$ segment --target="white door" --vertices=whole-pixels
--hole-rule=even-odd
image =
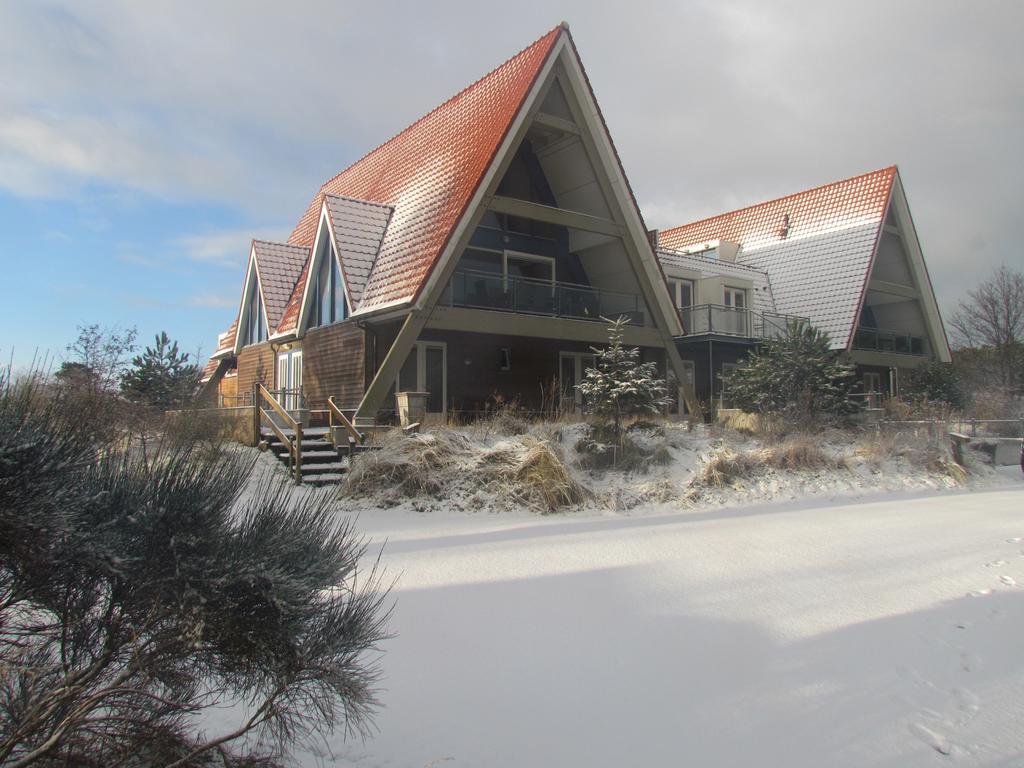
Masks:
[[[570,352],[559,352],[559,375],[560,409],[567,411],[574,411],[580,408],[584,403],[582,393],[575,387],[583,381],[586,369],[596,367],[596,357],[593,353]]]
[[[289,366],[289,397],[290,403],[289,407],[294,410],[302,407],[303,360],[303,354],[301,350],[291,352]]]

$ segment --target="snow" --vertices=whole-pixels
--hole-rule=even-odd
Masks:
[[[1024,482],[1018,473],[999,472],[999,484],[966,491],[905,491],[855,499],[821,499],[679,509],[668,513],[640,507],[625,515],[598,509],[562,515],[470,513],[440,506],[421,514],[406,506],[362,512],[358,527],[384,549],[383,564],[396,579],[393,638],[384,645],[379,733],[363,743],[335,739],[328,749],[301,756],[303,766],[422,768],[426,766],[739,766],[1024,766],[1024,591]]]

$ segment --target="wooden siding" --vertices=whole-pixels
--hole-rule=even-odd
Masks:
[[[358,406],[366,387],[365,332],[352,321],[346,321],[327,326],[308,330],[303,339],[303,387],[308,408],[316,410],[326,409],[326,399],[332,395],[341,408],[354,408]]]
[[[236,393],[252,393],[254,382],[260,381],[269,388],[274,387],[274,353],[269,343],[245,346],[238,355],[237,368],[238,372]]]

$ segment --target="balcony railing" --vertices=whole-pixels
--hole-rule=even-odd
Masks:
[[[767,339],[785,337],[792,322],[807,323],[807,318],[771,312],[757,312],[752,310],[721,305],[706,304],[682,308],[679,312],[685,335],[690,336],[706,334],[714,334],[746,338]]]
[[[639,295],[604,290],[581,285],[467,270],[461,270],[454,274],[441,302],[450,306],[589,320],[626,316],[633,325],[644,325],[644,305]]]
[[[925,355],[925,350],[924,338],[888,330],[860,327],[855,332],[853,344],[853,349],[913,355]]]

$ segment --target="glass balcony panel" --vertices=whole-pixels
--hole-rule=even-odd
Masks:
[[[884,330],[860,327],[855,331],[853,348],[863,350],[918,355],[924,355],[924,341],[921,337]]]
[[[570,284],[559,283],[531,278],[497,275],[483,272],[459,271],[454,274],[444,297],[450,297],[451,306],[509,311],[598,321],[603,317],[611,318],[626,315],[635,326],[644,324],[644,315],[639,297],[635,295]]]

